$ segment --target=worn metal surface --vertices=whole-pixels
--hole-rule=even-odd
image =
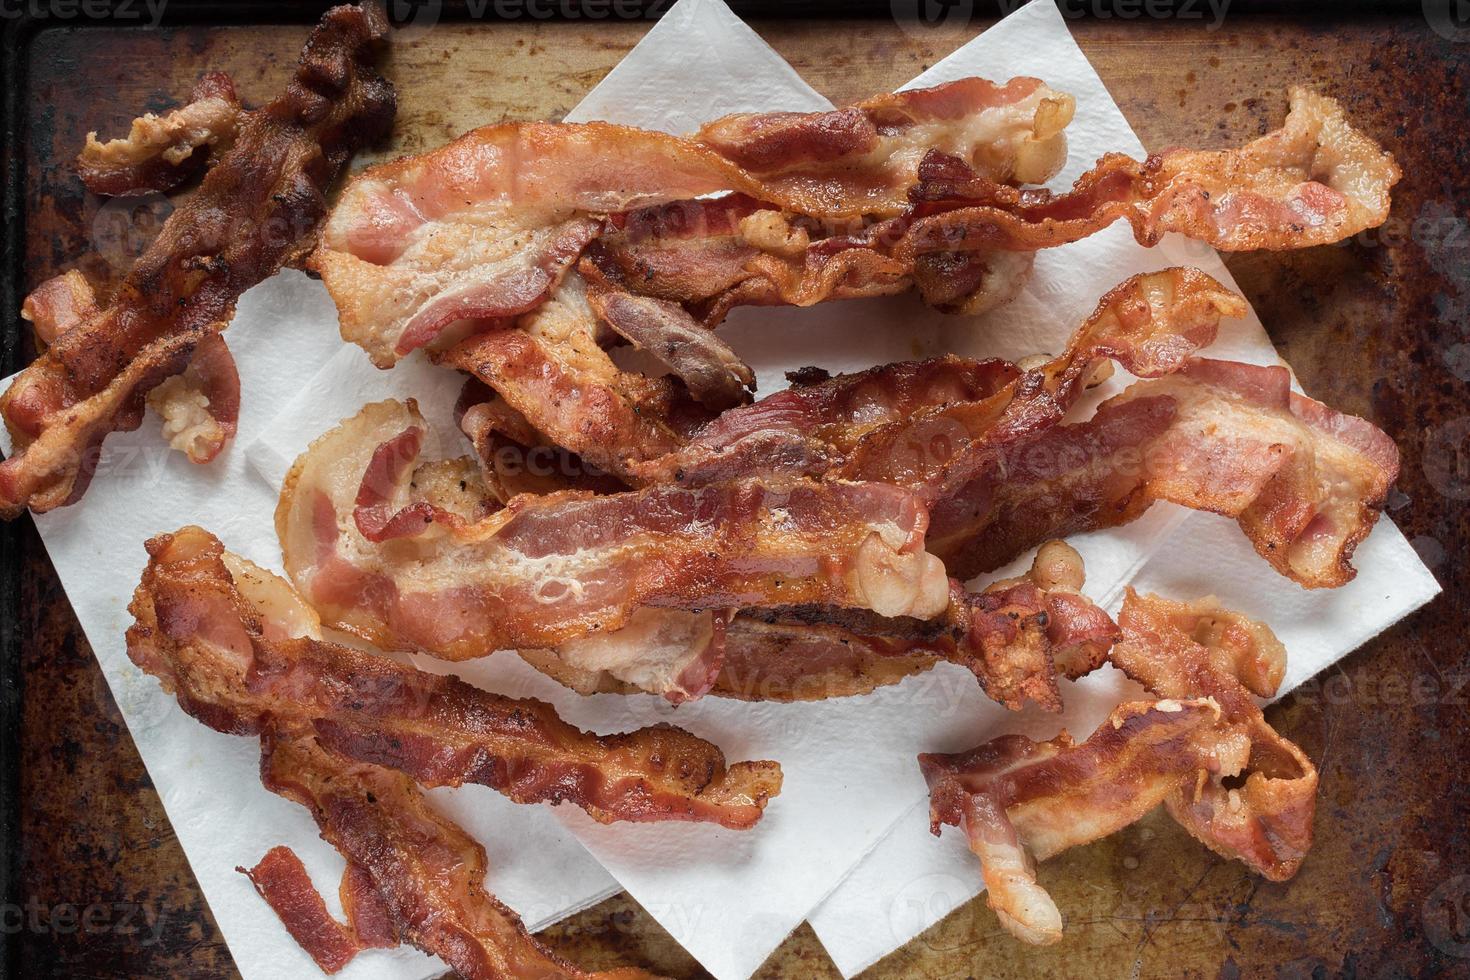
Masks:
[[[1228,15],[1215,31],[1200,20],[1087,20],[1074,25],[1080,41],[1148,147],[1239,141],[1280,120],[1287,83],[1309,82],[1347,101],[1355,120],[1392,147],[1405,170],[1388,228],[1338,248],[1233,257],[1230,266],[1310,393],[1373,419],[1399,441],[1405,463],[1393,514],[1444,583],[1446,595],[1271,712],[1275,723],[1317,759],[1323,774],[1316,849],[1294,882],[1272,885],[1208,854],[1168,821],[1156,819],[1046,863],[1040,876],[1071,920],[1065,941],[1041,951],[1008,940],[981,901],[969,904],[870,971],[872,976],[1470,975],[1470,801],[1461,761],[1470,745],[1470,665],[1465,597],[1470,421],[1470,180],[1470,46],[1436,35],[1420,17],[1311,22]],[[29,520],[21,532],[23,720],[19,749],[21,789],[20,892],[28,902],[15,935],[20,976],[233,976],[230,957]],[[29,49],[25,288],[61,270],[90,250],[99,201],[84,194],[67,167],[89,128],[116,135],[139,108],[160,108],[184,93],[203,68],[230,70],[247,101],[264,100],[282,81],[306,28],[47,29]],[[574,104],[646,30],[646,22],[548,23],[442,25],[392,55],[402,105],[393,152],[423,149],[477,124],[507,118],[556,118]],[[954,28],[902,30],[887,22],[781,22],[755,25],[820,90],[838,102],[892,87],[947,53],[971,32]],[[584,965],[641,964],[677,977],[701,975],[697,965],[623,895],[552,928],[548,936]],[[814,935],[804,926],[765,964],[761,976],[837,976]],[[102,929],[48,918],[62,906],[108,908]],[[117,271],[103,255],[82,265],[103,280]],[[1263,566],[1262,589],[1277,585]]]

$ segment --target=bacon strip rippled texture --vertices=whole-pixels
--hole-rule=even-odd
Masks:
[[[748,115],[719,121],[687,140],[620,128],[522,124],[482,129],[436,151],[371,170],[348,189],[313,260],[337,302],[344,335],[386,366],[421,345],[442,353],[473,333],[475,349],[448,358],[498,390],[555,442],[581,454],[594,442],[592,414],[539,418],[517,399],[531,378],[562,395],[588,390],[629,417],[622,433],[648,436],[665,421],[623,389],[641,385],[587,349],[628,341],[653,354],[697,403],[715,412],[744,400],[751,372],[730,349],[707,333],[734,305],[809,304],[899,292],[916,285],[930,305],[957,312],[979,312],[1014,296],[1027,277],[1035,250],[1077,240],[1125,218],[1145,245],[1174,230],[1225,249],[1301,247],[1337,241],[1383,221],[1398,171],[1390,156],[1349,124],[1336,101],[1297,89],[1284,126],[1244,146],[1222,151],[1170,150],[1141,162],[1109,154],[1067,194],[1019,187],[1055,170],[1072,104],[1031,78],[1000,86],[970,78],[945,86],[881,97],[833,113]],[[579,277],[597,285],[576,341],[547,335],[534,312]],[[616,458],[592,461],[622,477]],[[620,446],[622,461],[652,455]]]
[[[136,664],[159,679],[190,714],[219,731],[254,735],[270,725],[311,734],[329,749],[355,761],[391,767],[427,786],[479,783],[498,790],[519,803],[571,801],[600,821],[693,820],[746,829],[758,820],[768,799],[780,791],[780,770],[774,762],[748,762],[727,766],[718,748],[682,730],[662,725],[621,735],[595,736],[564,723],[547,703],[496,696],[450,677],[428,674],[382,657],[321,639],[316,615],[283,580],[226,552],[218,539],[197,527],[149,541],[150,560],[131,607],[137,623],[128,632],[128,652]]]
[[[1061,355],[1025,372],[1006,362],[950,358],[894,364],[797,387],[721,415],[678,450],[636,467],[640,477],[690,484],[752,471],[823,473],[843,479],[890,482],[916,491],[931,508],[926,546],[963,579],[999,567],[1030,547],[1055,537],[1127,523],[1158,499],[1234,517],[1260,554],[1277,570],[1305,587],[1335,587],[1352,579],[1351,553],[1375,524],[1398,469],[1397,447],[1376,427],[1291,391],[1287,369],[1199,359],[1192,354],[1214,340],[1221,317],[1243,315],[1244,301],[1198,270],[1178,268],[1132,277],[1106,295]],[[1064,424],[1066,414],[1106,357],[1144,379],[1107,402],[1087,421]]]
[[[200,345],[226,327],[242,292],[303,256],[313,247],[317,226],[326,213],[325,193],[355,149],[387,133],[396,106],[391,86],[376,73],[373,62],[387,27],[381,8],[344,6],[331,9],[309,38],[294,77],[280,96],[260,109],[242,114],[231,144],[208,171],[197,191],[174,212],[107,302],[95,305],[56,338],[0,399],[0,408],[16,449],[0,466],[0,516],[11,518],[27,507],[39,513],[72,502],[83,492],[97,466],[102,441],[110,432],[134,428],[140,423],[144,396],[167,378],[187,369]]]
[[[261,779],[268,789],[309,809],[325,839],[348,861],[340,891],[348,923],[333,921],[296,855],[284,846],[272,849],[253,869],[242,869],[298,942],[326,973],[336,973],[362,949],[410,944],[442,959],[465,980],[642,980],[652,975],[635,968],[590,972],[578,969],[528,934],[519,916],[484,890],[487,859],[482,845],[431,807],[411,778],[383,767],[343,759],[309,737],[267,728],[262,733]]]
[[[344,338],[363,346],[381,367],[428,343],[458,320],[499,321],[540,305],[602,227],[602,217],[732,190],[784,211],[831,220],[859,221],[867,214],[897,215],[904,210],[924,155],[937,148],[993,180],[1035,183],[1051,177],[1066,158],[1062,130],[1071,118],[1072,100],[1034,79],[1020,78],[1003,85],[969,78],[930,89],[880,96],[835,112],[745,115],[716,120],[689,139],[609,124],[512,123],[480,128],[436,150],[369,169],[349,184],[329,221],[313,262],[338,305]]]
[[[693,611],[816,603],[926,619],[942,611],[948,603],[948,579],[940,561],[923,550],[926,511],[913,493],[887,484],[793,478],[756,478],[694,488],[661,485],[609,496],[577,491],[519,497],[483,519],[471,519],[416,491],[414,467],[429,430],[414,404],[375,403],[313,443],[288,475],[275,516],[287,573],[325,622],[391,649],[421,649],[449,659],[484,656],[498,649],[552,647],[625,628],[641,606]]]
[[[1043,743],[1015,734],[1002,736],[965,753],[919,756],[930,789],[932,830],[937,834],[944,823],[962,828],[984,871],[988,901],[1005,927],[1023,941],[1042,945],[1062,938],[1062,915],[1035,877],[1035,863],[1066,849],[1102,838],[1138,820],[1161,803],[1191,833],[1222,856],[1238,859],[1273,881],[1292,877],[1310,845],[1317,779],[1315,768],[1300,750],[1269,727],[1251,694],[1273,695],[1284,672],[1284,650],[1267,627],[1221,608],[1212,598],[1186,604],[1130,593],[1119,619],[1122,636],[1113,653],[1114,662],[1161,700],[1121,704],[1085,742],[1076,745],[1066,733]]]

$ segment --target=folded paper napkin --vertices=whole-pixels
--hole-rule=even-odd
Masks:
[[[899,945],[979,889],[978,869],[954,833],[937,842],[928,836],[916,753],[971,745],[1006,725],[1046,738],[1062,723],[1086,731],[1118,696],[1109,671],[1067,688],[1065,718],[1009,714],[981,697],[972,675],[946,665],[865,698],[806,705],[743,704],[707,699],[677,709],[650,696],[579,698],[503,653],[452,671],[498,692],[549,699],[574,723],[603,732],[670,720],[718,743],[731,759],[776,758],[784,764],[786,786],[755,830],[743,833],[686,825],[598,826],[571,808],[516,807],[483,787],[433,791],[434,799],[488,847],[491,889],[537,928],[624,887],[718,978],[747,977],[803,918],[809,918],[844,973],[854,972]],[[81,504],[36,519],[44,540],[237,962],[245,977],[297,975],[313,968],[235,868],[282,841],[296,847],[332,907],[341,859],[318,839],[306,812],[258,787],[254,742],[211,733],[192,720],[126,660],[122,642],[128,597],[143,568],[142,539],[193,521],[218,532],[229,547],[270,568],[281,566],[271,518],[280,477],[310,440],[370,400],[416,396],[430,421],[452,437],[450,412],[459,380],[415,357],[384,373],[338,339],[333,308],[319,285],[286,272],[247,294],[228,335],[242,372],[243,403],[238,442],[210,466],[196,467],[164,449],[156,420],[108,440],[96,483]],[[841,371],[946,351],[1008,357],[1056,350],[1104,291],[1135,272],[1189,263],[1232,283],[1213,251],[1175,240],[1147,252],[1119,226],[1086,241],[1041,254],[1028,292],[1006,309],[977,320],[939,317],[910,296],[797,310],[740,310],[721,331],[756,369],[763,395],[784,388],[784,371],[812,363]],[[1131,579],[1179,596],[1210,590],[1271,622],[1292,650],[1292,682],[1314,673],[1432,596],[1435,583],[1387,520],[1360,549],[1362,574],[1352,586],[1327,595],[1305,593],[1265,569],[1231,526],[1160,504],[1135,525],[1074,540],[1088,564],[1088,593],[1111,605]],[[718,0],[681,0],[575,110],[571,119],[608,119],[679,133],[732,110],[822,109],[830,105]],[[921,85],[963,75],[1036,75],[1078,98],[1069,165],[1057,181],[1070,182],[1105,150],[1143,150],[1049,3],[1026,6],[914,81]],[[410,950],[360,955],[343,975],[418,978],[437,974],[437,962]],[[1212,354],[1269,363],[1276,357],[1255,317],[1227,325]],[[1197,587],[1189,558],[1211,555],[1207,588]],[[1119,378],[1094,395],[1105,398],[1127,382]],[[424,668],[446,672],[451,666],[419,657]]]

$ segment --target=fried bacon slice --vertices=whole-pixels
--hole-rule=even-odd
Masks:
[[[1090,235],[1121,218],[1129,222],[1140,245],[1153,246],[1168,232],[1177,232],[1227,251],[1298,248],[1337,242],[1382,223],[1388,215],[1391,189],[1401,175],[1391,155],[1349,124],[1339,102],[1296,86],[1290,90],[1290,108],[1283,126],[1241,147],[1224,151],[1168,150],[1140,163],[1118,153],[1105,156],[1066,193],[1057,196],[1046,190],[1022,190],[974,173],[962,162],[931,154],[912,193],[915,201],[950,209],[915,220],[901,249],[915,253],[1005,249],[1024,251],[1064,244]]]
[[[1123,634],[1112,655],[1156,694],[1175,692],[1161,701],[1124,703],[1084,742],[1076,745],[1066,733],[1043,743],[1018,735],[1004,735],[964,753],[918,757],[930,790],[932,831],[946,824],[962,827],[984,870],[988,901],[1007,930],[1027,943],[1044,944],[1061,939],[1062,917],[1053,900],[1036,881],[1035,863],[1068,848],[1100,839],[1138,820],[1160,803],[1195,836],[1225,857],[1236,858],[1274,881],[1292,876],[1310,844],[1317,777],[1309,759],[1266,725],[1249,689],[1272,694],[1284,668],[1284,651],[1266,627],[1220,609],[1211,599],[1190,605],[1130,596],[1119,622]],[[1244,779],[1240,789],[1227,788],[1226,781]]]
[[[551,299],[519,320],[515,329],[490,330],[472,336],[434,357],[439,364],[463,370],[490,388],[536,432],[605,473],[622,477],[640,462],[674,451],[687,439],[687,430],[709,416],[669,381],[619,369],[599,342],[599,326],[584,281],[572,276],[556,289]]]
[[[1040,182],[1055,173],[1066,155],[1062,130],[1071,117],[1072,101],[1034,79],[1015,79],[1002,87],[976,78],[927,89],[882,96],[830,113],[740,115],[712,122],[690,139],[610,124],[513,123],[480,128],[436,150],[369,169],[347,186],[325,229],[322,246],[311,260],[337,304],[344,338],[361,346],[384,368],[416,348],[432,345],[457,320],[496,321],[526,313],[549,297],[573,261],[602,230],[600,217],[660,204],[701,210],[700,197],[733,190],[783,211],[849,223],[868,213],[896,214],[905,208],[924,153],[939,148],[994,179]]]
[[[1164,801],[1172,817],[1201,842],[1225,858],[1241,860],[1258,873],[1277,882],[1294,876],[1312,843],[1318,772],[1302,750],[1273,729],[1252,696],[1274,697],[1285,674],[1286,652],[1269,628],[1238,613],[1224,609],[1212,596],[1184,603],[1128,590],[1119,618],[1121,637],[1109,655],[1114,665],[1158,697],[1175,697],[1180,690],[1211,698],[1220,707],[1224,721],[1242,728],[1251,745],[1241,784],[1231,789],[1215,778],[1176,790]]]
[[[1373,529],[1398,471],[1398,451],[1390,438],[1366,420],[1342,414],[1291,390],[1288,369],[1191,358],[1175,374],[1138,383],[1101,405],[1094,418],[1072,425],[1061,425],[1005,449],[973,480],[932,506],[928,548],[943,557],[953,573],[962,575],[1005,563],[1014,553],[1049,537],[1120,525],[1138,517],[1157,499],[1233,517],[1259,553],[1278,572],[1307,588],[1338,587],[1357,574],[1349,561],[1356,546]]]
[[[240,293],[309,252],[326,207],[324,194],[355,149],[387,132],[394,110],[393,90],[372,65],[387,25],[381,8],[342,6],[329,11],[307,41],[294,77],[280,96],[260,109],[243,114],[232,145],[209,170],[198,190],[169,217],[158,237],[140,257],[106,305],[90,309],[21,374],[0,399],[0,408],[16,449],[0,466],[0,516],[11,518],[27,507],[39,513],[77,500],[91,478],[106,434],[138,426],[145,395],[162,381],[185,370],[203,341],[226,327]]]
[[[1101,665],[1118,632],[1113,621],[1081,593],[1084,571],[1079,554],[1062,541],[1044,544],[1026,575],[992,584],[982,592],[968,592],[957,582],[951,582],[950,604],[942,615],[927,621],[813,606],[742,610],[725,626],[722,656],[707,687],[707,694],[746,700],[818,700],[866,693],[947,660],[973,671],[988,696],[1016,711],[1029,700],[1052,712],[1062,708],[1055,676],[1081,677]],[[523,650],[521,656],[540,670],[581,693],[647,691],[662,693],[663,689],[627,680],[607,670],[590,669],[586,661]],[[648,657],[644,649],[633,649],[628,658]]]
[[[949,312],[980,313],[1013,297],[1030,273],[1032,252],[1085,238],[1121,218],[1130,222],[1139,241],[1150,247],[1171,230],[1226,250],[1297,248],[1339,241],[1384,221],[1399,172],[1391,157],[1349,124],[1335,100],[1294,88],[1284,126],[1240,148],[1218,151],[1169,150],[1140,163],[1120,154],[1107,155],[1066,194],[1018,187],[1021,182],[987,175],[937,147],[922,157],[910,193],[913,205],[898,215],[859,224],[824,222],[742,194],[650,208],[617,217],[589,252],[589,260],[650,296],[682,304],[709,327],[738,305],[798,305],[919,289],[927,304]]]
[[[101,143],[94,132],[88,132],[86,143],[77,161],[79,175],[89,190],[103,196],[169,192],[202,170],[208,155],[226,152],[235,138],[243,113],[230,76],[223,72],[208,72],[199,79],[187,104],[160,117],[150,112],[134,120],[127,137]]]
[[[926,515],[912,493],[888,485],[829,481],[755,479],[693,489],[665,485],[604,496],[572,491],[538,497],[520,496],[484,520],[472,521],[413,494],[413,467],[429,431],[415,405],[390,401],[373,404],[312,444],[288,474],[276,515],[287,573],[325,621],[389,649],[423,649],[449,659],[484,656],[498,649],[554,647],[586,635],[619,630],[640,606],[701,610],[814,603],[871,609],[885,615],[934,616],[946,605],[948,581],[941,564],[922,549]]]
[[[274,848],[255,868],[243,871],[301,945],[327,974],[337,972],[361,949],[407,943],[442,959],[464,980],[548,980],[641,980],[653,976],[636,968],[591,973],[575,967],[538,942],[526,930],[519,916],[485,891],[486,856],[483,847],[457,825],[435,811],[409,777],[375,765],[346,760],[320,746],[311,736],[267,728],[262,734],[261,779],[268,789],[309,809],[323,836],[348,862],[341,891],[349,922],[345,926],[333,921],[297,857],[285,847]]]
[[[666,724],[621,735],[597,736],[567,725],[543,702],[508,698],[322,639],[317,616],[283,580],[225,551],[219,540],[196,527],[148,541],[150,560],[130,608],[136,621],[128,633],[128,655],[145,671],[157,677],[191,715],[218,731],[254,735],[273,725],[311,733],[327,747],[351,760],[396,768],[426,786],[482,783],[520,803],[571,801],[601,822],[668,820],[707,821],[738,829],[752,826],[780,787],[780,767],[770,762],[727,764],[717,747]]]
[[[1245,301],[1199,270],[1180,267],[1130,277],[1108,293],[1074,334],[1064,352],[1027,371],[999,360],[975,361],[950,356],[922,362],[901,362],[786,390],[747,407],[731,410],[697,433],[682,450],[636,468],[638,478],[691,484],[748,470],[821,472],[847,479],[883,480],[913,489],[931,501],[941,500],[987,461],[995,445],[1057,424],[1105,360],[1111,358],[1139,376],[1155,376],[1174,370],[1190,353],[1214,341],[1221,318],[1244,315]]]

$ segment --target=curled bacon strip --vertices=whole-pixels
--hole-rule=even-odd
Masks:
[[[1140,163],[1120,154],[1107,155],[1067,193],[1058,195],[987,174],[936,147],[925,155],[915,174],[911,209],[879,221],[835,223],[784,210],[769,201],[739,195],[652,208],[619,217],[588,254],[596,263],[646,294],[683,304],[711,327],[737,305],[809,305],[827,300],[887,294],[917,287],[926,301],[942,311],[979,313],[1011,298],[1029,275],[1032,253],[1092,235],[1122,217],[1130,222],[1140,243],[1151,246],[1171,230],[1226,250],[1296,248],[1339,241],[1385,220],[1398,169],[1389,155],[1349,124],[1336,101],[1296,88],[1284,126],[1240,148],[1218,151],[1169,150]]]
[[[690,139],[608,124],[519,123],[483,127],[435,150],[368,169],[345,189],[312,262],[338,305],[344,338],[363,346],[381,367],[419,347],[430,345],[455,321],[497,319],[525,313],[549,297],[574,259],[602,230],[593,218],[666,203],[700,210],[699,197],[732,190],[785,211],[840,221],[904,210],[924,152],[939,148],[997,180],[1044,181],[1060,167],[1066,149],[1061,132],[1071,117],[1072,100],[1031,79],[1017,79],[1001,87],[977,78],[928,89],[883,96],[832,113],[743,115],[715,121]]]
[[[813,602],[928,618],[945,608],[948,580],[939,561],[923,551],[925,512],[911,493],[888,485],[799,479],[740,481],[694,489],[664,486],[605,496],[570,491],[539,497],[521,496],[483,520],[469,521],[413,494],[413,465],[428,429],[414,406],[391,401],[374,404],[315,442],[289,473],[276,515],[287,573],[327,622],[391,649],[423,649],[450,659],[484,656],[503,647],[554,647],[575,638],[621,629],[640,606],[700,610]]]
[[[392,89],[372,65],[387,24],[381,8],[342,6],[328,12],[305,45],[297,72],[282,94],[263,108],[245,114],[231,148],[214,164],[196,192],[171,215],[156,239],[137,261],[105,307],[93,309],[26,368],[0,400],[16,450],[0,466],[0,516],[13,517],[27,506],[38,513],[72,502],[83,492],[95,469],[102,441],[108,433],[138,426],[145,394],[165,379],[186,369],[202,341],[227,326],[239,294],[305,253],[326,210],[324,194],[355,149],[386,132],[395,109]]]
[[[1402,175],[1390,155],[1349,123],[1337,101],[1302,88],[1290,90],[1290,110],[1283,126],[1241,147],[1222,151],[1169,150],[1140,163],[1117,153],[1106,156],[1065,194],[1018,189],[972,173],[963,163],[933,154],[922,168],[914,200],[952,209],[916,220],[900,249],[914,253],[1004,249],[1025,251],[1060,245],[1091,235],[1121,217],[1129,221],[1140,244],[1152,247],[1167,232],[1177,232],[1224,250],[1284,249],[1334,243],[1382,223],[1389,213],[1389,191]]]
[[[535,941],[516,914],[484,890],[487,860],[483,847],[455,824],[433,810],[411,779],[375,765],[345,761],[307,737],[267,728],[262,737],[261,779],[268,789],[309,809],[324,838],[348,860],[341,893],[349,916],[346,927],[332,920],[295,854],[279,846],[246,873],[283,923],[325,972],[336,972],[363,948],[409,943],[442,959],[465,980],[638,980],[652,976],[639,968],[587,973]]]
[[[90,132],[78,160],[78,174],[90,190],[100,195],[113,196],[151,192],[166,193],[186,181],[203,167],[208,153],[222,154],[233,144],[243,113],[230,76],[223,72],[210,72],[199,78],[187,104],[161,117],[148,113],[134,120],[127,137],[100,143],[95,132]]]
[[[323,745],[349,759],[398,769],[426,787],[479,782],[521,803],[571,801],[600,821],[691,820],[745,829],[758,821],[768,799],[780,791],[780,770],[774,762],[748,762],[728,766],[718,748],[670,725],[598,737],[565,724],[544,702],[508,698],[321,639],[316,615],[283,580],[224,551],[218,539],[196,527],[149,541],[150,561],[130,608],[137,622],[128,632],[128,655],[145,671],[157,677],[191,715],[219,731],[251,735],[273,725],[313,734]]]
[[[1225,722],[1242,727],[1251,749],[1239,786],[1227,789],[1217,778],[1178,788],[1164,801],[1172,817],[1201,842],[1226,858],[1241,860],[1261,875],[1280,882],[1294,876],[1311,845],[1318,773],[1304,751],[1270,727],[1253,696],[1273,697],[1285,675],[1286,651],[1267,626],[1224,608],[1211,596],[1185,604],[1150,595],[1141,596],[1129,588],[1118,620],[1122,637],[1109,656],[1114,665],[1159,697],[1206,696],[1219,705]]]
[[[1061,939],[1062,915],[1035,877],[1035,863],[1071,847],[1100,839],[1136,821],[1161,803],[1192,833],[1223,856],[1238,858],[1275,881],[1291,877],[1310,844],[1317,774],[1302,752],[1267,727],[1246,686],[1275,691],[1284,653],[1267,628],[1221,609],[1210,600],[1194,607],[1131,596],[1120,621],[1123,637],[1113,651],[1128,672],[1166,700],[1123,704],[1083,743],[1075,745],[1066,733],[1043,743],[1018,735],[1004,735],[965,753],[919,756],[930,790],[932,830],[937,834],[943,823],[962,827],[984,870],[988,901],[1008,931],[1034,945]],[[1225,788],[1225,780],[1243,776],[1242,790]]]
[[[1057,427],[1005,449],[987,470],[931,508],[930,548],[960,573],[1000,565],[1017,551],[1049,537],[1127,523],[1158,499],[1234,517],[1259,554],[1279,572],[1307,588],[1340,586],[1355,577],[1350,555],[1376,523],[1398,470],[1398,452],[1391,439],[1367,421],[1338,413],[1291,390],[1287,369],[1190,358],[1174,375],[1138,383],[1102,405],[1090,421]]]

